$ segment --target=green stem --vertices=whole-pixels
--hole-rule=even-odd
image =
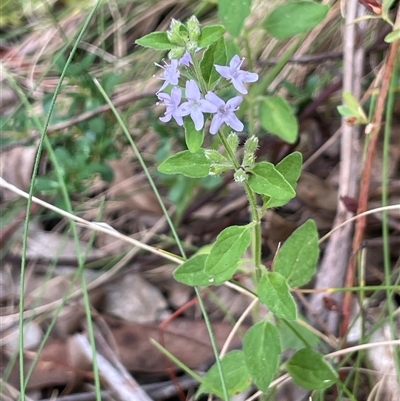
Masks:
[[[85,272],[83,268],[83,264],[80,263],[79,269],[80,271],[81,285],[84,303],[84,307],[86,316],[87,331],[91,347],[93,362],[92,360],[93,375],[95,384],[96,394],[96,401],[101,401],[101,387],[99,370],[97,358],[96,344],[95,340],[93,323],[92,319],[91,310],[91,305],[85,276]]]
[[[303,342],[306,347],[311,348],[312,348],[312,345],[292,323],[286,319],[276,318],[277,320],[287,326],[296,336],[299,339]]]
[[[261,220],[258,211],[256,202],[256,198],[255,194],[247,182],[244,182],[244,188],[249,202],[251,213],[252,221],[254,225],[252,229],[252,237],[253,235],[252,244],[252,254],[256,271],[256,278],[258,282],[261,278],[262,271],[261,258]]]
[[[357,401],[357,400],[351,392],[341,380],[338,380],[337,383],[340,389],[348,396],[351,401]]]
[[[243,29],[243,34],[245,49],[246,55],[248,62],[248,68],[251,72],[253,70],[254,66],[252,56],[252,52],[250,47],[250,43],[248,35],[248,31],[245,26]]]
[[[251,215],[251,220],[254,224],[252,231],[252,255],[254,263],[256,270],[256,277],[258,282],[261,277],[261,222],[260,215],[258,211],[255,194],[247,182],[243,182],[245,192],[249,202]],[[236,170],[240,168],[239,162],[233,152],[230,148],[223,133],[219,130],[218,135],[221,142],[224,146],[230,159],[234,165]]]
[[[222,389],[224,396],[224,401],[229,401],[229,396],[228,391],[226,386],[225,377],[223,371],[220,357],[214,334],[213,333],[212,326],[200,293],[199,289],[195,286],[194,288],[198,299],[199,305],[201,309],[206,325],[209,335],[214,354],[216,359],[216,363],[218,371],[221,381]]]
[[[201,71],[200,65],[195,55],[195,52],[190,52],[190,55],[192,59],[193,65],[195,72],[196,77],[198,82],[199,82],[201,91],[204,95],[207,93],[208,89],[206,84],[203,78]]]
[[[382,285],[378,286],[367,286],[347,287],[343,287],[331,288],[327,289],[327,292],[331,293],[342,292],[346,292],[350,291],[353,292],[358,291],[362,292],[371,291],[380,291],[384,290],[389,291],[398,291],[400,290],[400,286],[398,285]]]
[[[391,79],[387,102],[384,132],[382,163],[382,206],[387,206],[389,202],[388,196],[389,188],[388,178],[389,174],[388,168],[390,161],[390,142],[391,132],[395,133],[395,129],[392,130],[393,115],[395,104],[395,95],[396,85],[398,81],[399,66],[397,63],[394,67]],[[385,279],[385,285],[390,287],[392,274],[391,267],[389,228],[388,214],[387,210],[382,210],[382,228],[383,250],[383,256]],[[392,339],[396,339],[398,334],[397,325],[394,316],[394,306],[392,301],[394,296],[393,290],[386,289],[387,306],[390,330]],[[400,384],[400,358],[395,346],[393,349],[394,360],[397,372],[398,382]]]
[[[240,167],[239,161],[238,160],[234,153],[228,144],[227,140],[226,140],[225,136],[221,130],[218,132],[218,136],[221,142],[225,148],[229,157],[230,161],[234,164],[235,169],[239,169]]]
[[[194,371],[189,368],[188,366],[183,363],[170,352],[165,348],[158,342],[152,338],[150,338],[150,342],[163,354],[166,356],[174,363],[186,373],[196,380],[200,383],[203,383],[203,378]]]
[[[255,122],[255,103],[254,99],[250,95],[247,100],[247,101],[249,105],[248,111],[249,113],[248,122],[248,126],[249,136],[253,136],[254,135],[255,127],[254,120]]]

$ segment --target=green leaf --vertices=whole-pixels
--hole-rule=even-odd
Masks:
[[[198,254],[185,261],[184,263],[176,268],[173,274],[175,279],[180,282],[190,286],[206,286],[218,284],[222,283],[216,283],[212,278],[210,283],[210,276],[204,272],[205,265],[208,254]]]
[[[153,32],[141,38],[136,40],[135,43],[141,46],[154,49],[155,50],[169,50],[173,48],[177,47],[176,45],[171,43],[168,39],[167,34],[166,32]]]
[[[230,60],[234,57],[232,56],[238,55],[241,53],[241,49],[233,38],[229,38],[224,42],[226,43],[227,55],[227,60]]]
[[[297,317],[297,306],[290,292],[289,286],[285,278],[280,273],[274,272],[265,272],[259,283],[258,290],[258,296],[261,302],[267,306],[277,317],[284,318],[288,320],[295,320]]]
[[[191,153],[196,153],[201,147],[203,143],[204,139],[204,133],[202,130],[198,131],[195,128],[194,121],[190,118],[185,118],[184,122],[185,136],[186,145]]]
[[[362,107],[356,98],[348,91],[343,91],[343,100],[346,105],[341,105],[337,107],[340,114],[346,118],[356,117],[355,123],[362,124],[368,124],[368,119]]]
[[[316,270],[316,265],[319,257],[318,234],[314,220],[307,220],[304,224],[295,230],[280,249],[274,263],[274,270],[284,276],[287,280],[289,285],[292,287],[300,286],[309,282]]]
[[[226,48],[225,41],[223,37],[222,37],[206,49],[201,60],[200,65],[202,75],[206,83],[209,90],[213,90],[216,83],[220,78],[219,73],[215,70],[214,64],[225,65],[227,61]]]
[[[250,244],[250,228],[247,226],[232,226],[225,229],[218,235],[215,243],[214,244],[206,261],[205,272],[210,275],[214,276],[216,280],[220,281],[222,279],[228,280],[234,273],[241,257]]]
[[[222,25],[209,25],[211,26],[206,26],[201,29],[201,33],[198,42],[198,47],[203,48],[207,47],[221,38],[225,31],[225,27]]]
[[[391,32],[385,36],[384,41],[387,43],[391,43],[397,41],[395,40],[400,40],[400,29],[398,29]]]
[[[207,158],[204,153],[204,149],[200,149],[195,153],[191,153],[189,150],[180,152],[168,158],[161,163],[158,168],[158,171],[165,174],[182,174],[188,177],[195,178],[199,178],[208,176],[211,163]]]
[[[250,173],[248,181],[251,188],[257,193],[263,195],[267,195],[273,198],[280,199],[288,201],[295,196],[295,192],[293,188],[280,172],[276,169],[274,165],[268,162],[259,162],[256,166],[249,170]]]
[[[348,91],[344,91],[342,95],[344,101],[348,107],[354,110],[357,110],[360,106],[359,102],[357,100],[352,93]]]
[[[341,116],[346,117],[344,118],[356,117],[354,110],[347,106],[343,105],[339,105],[338,107],[337,105],[337,109]]]
[[[112,93],[115,87],[121,80],[121,75],[115,72],[111,72],[104,74],[101,79],[103,88],[106,93]]]
[[[99,173],[103,181],[111,182],[114,178],[114,172],[112,168],[108,165],[104,163],[96,162],[94,162],[90,164],[85,168],[85,175],[89,177],[93,174],[98,173]]]
[[[310,1],[295,1],[275,7],[273,11],[269,14],[263,23],[263,26],[267,31],[271,35],[278,39],[286,39],[305,32],[317,26],[326,16],[329,10],[329,6]]]
[[[54,193],[59,190],[61,186],[57,180],[54,180],[48,177],[43,176],[41,177],[37,177],[35,181],[35,187],[39,192]]]
[[[102,134],[106,129],[106,124],[105,120],[102,116],[98,116],[93,118],[88,121],[89,129],[94,132],[98,134]]]
[[[60,168],[62,174],[65,175],[68,166],[73,159],[72,155],[70,153],[66,148],[62,147],[58,147],[54,149],[55,156],[59,164],[59,168]]]
[[[275,166],[278,171],[282,174],[287,182],[291,185],[293,189],[295,189],[299,178],[301,173],[302,161],[302,154],[297,151],[290,154],[283,159]]]
[[[270,97],[263,97],[259,102],[259,119],[262,126],[271,133],[276,135],[288,143],[295,143],[298,137],[298,122],[289,104],[280,96],[272,96]]]
[[[295,350],[303,349],[305,346],[317,346],[320,344],[320,340],[318,336],[313,332],[303,325],[295,321],[289,321],[282,319],[277,322],[277,327],[279,331],[283,351],[289,349]],[[305,320],[300,317],[300,319]]]
[[[348,106],[344,105],[338,105],[337,109],[341,116],[345,117],[346,121],[346,123],[350,125],[359,124],[368,124],[368,119],[362,110],[359,112],[349,108]]]
[[[225,382],[229,395],[232,396],[247,389],[250,384],[250,375],[244,360],[244,355],[242,351],[236,350],[227,354],[222,358],[221,363]],[[203,393],[212,393],[223,399],[223,395],[220,375],[216,364],[214,364],[206,374],[201,385],[196,394],[196,398]]]
[[[315,351],[309,348],[303,348],[295,353],[291,359],[287,363],[287,369],[296,384],[306,389],[313,390],[322,390],[336,383],[338,376],[337,374],[328,362],[324,359],[322,355]]]
[[[250,13],[252,0],[218,0],[218,13],[221,20],[228,31],[232,36],[237,37],[239,36],[243,26],[245,20]]]
[[[287,156],[280,162],[275,166],[276,169],[285,179],[292,187],[295,191],[297,184],[299,178],[301,173],[302,161],[302,154],[299,152],[293,152]],[[282,206],[287,203],[287,200],[283,200],[271,198],[272,197],[263,196],[264,201],[267,208],[278,207]]]
[[[247,332],[243,341],[243,350],[246,364],[252,379],[255,384],[261,391],[266,392],[278,369],[281,351],[281,344],[278,330],[273,324],[267,321],[262,321],[252,326]]]

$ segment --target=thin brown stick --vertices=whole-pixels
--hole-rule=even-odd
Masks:
[[[351,242],[353,230],[353,224],[341,226],[351,215],[339,198],[341,196],[357,197],[359,179],[356,167],[359,159],[358,142],[358,126],[351,127],[343,122],[341,129],[339,186],[337,199],[338,205],[333,227],[342,227],[333,233],[325,250],[316,279],[315,288],[340,287],[344,284],[348,262],[348,258],[351,252]],[[344,54],[343,67],[343,91],[349,91],[359,100],[361,93],[361,81],[363,74],[362,68],[365,49],[363,40],[366,28],[364,23],[357,27],[352,23],[356,18],[362,16],[365,11],[364,7],[360,6],[357,0],[349,0],[346,4],[346,18],[343,29],[343,50]],[[310,297],[309,301],[312,308],[326,324],[331,332],[337,334],[339,330],[340,313],[325,306],[325,300],[333,301],[337,304],[342,304],[343,294],[315,293]],[[313,314],[308,313],[310,321],[317,323]]]
[[[370,135],[370,139],[361,179],[359,199],[358,203],[359,205],[357,214],[364,213],[367,209],[368,196],[373,162],[376,151],[378,137],[382,123],[385,104],[391,78],[396,60],[400,42],[397,40],[390,45],[389,52],[384,67],[381,85],[379,93]],[[366,217],[364,216],[357,220],[352,248],[352,256],[349,260],[346,277],[345,287],[350,287],[354,285],[357,262],[356,255],[361,246],[366,225]],[[340,328],[340,335],[345,336],[349,326],[351,307],[351,303],[352,295],[350,291],[344,294],[343,305],[343,317]],[[395,27],[400,25],[400,7],[397,12]]]

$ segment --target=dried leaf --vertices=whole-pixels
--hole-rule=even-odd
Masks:
[[[111,330],[119,350],[120,359],[129,371],[155,374],[166,371],[164,356],[150,343],[150,337],[160,341],[160,330],[157,324],[140,325],[138,324],[131,324],[108,317],[105,318]],[[209,339],[208,333],[204,322],[188,320],[183,318],[178,318],[171,321],[166,327],[164,332],[165,347],[180,360],[185,364],[191,368],[199,368],[204,362],[213,362],[213,353]],[[219,322],[213,322],[213,328],[218,347],[222,346],[232,328],[230,324]],[[231,344],[234,345],[241,341],[236,336]]]

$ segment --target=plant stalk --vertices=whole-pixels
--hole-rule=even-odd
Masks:
[[[258,211],[256,200],[256,195],[247,182],[244,182],[243,184],[245,191],[250,207],[251,221],[254,225],[252,228],[252,239],[251,243],[252,249],[252,255],[254,263],[256,270],[256,278],[258,282],[261,277],[262,272],[261,263],[261,222],[260,215]],[[234,165],[236,170],[240,168],[239,162],[233,152],[230,148],[223,133],[219,131],[218,135],[221,142],[224,146],[230,159]]]

